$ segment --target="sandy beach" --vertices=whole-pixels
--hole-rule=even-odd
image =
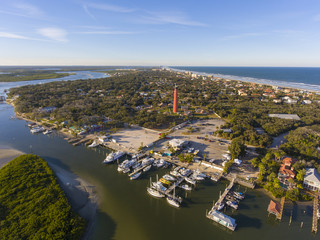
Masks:
[[[87,220],[87,227],[84,235],[82,239],[89,239],[92,231],[98,203],[98,199],[95,193],[95,187],[72,173],[67,171],[56,165],[48,163],[51,168],[54,172],[58,179],[59,183],[66,195],[74,211],[78,213],[82,217]],[[4,146],[0,146],[0,169],[9,162],[24,153],[18,150],[8,147]]]

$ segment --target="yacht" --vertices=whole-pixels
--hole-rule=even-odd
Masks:
[[[113,152],[109,154],[103,162],[104,163],[110,163],[120,158],[125,155],[125,152],[121,151],[116,151],[118,152]]]
[[[165,179],[171,181],[176,181],[176,178],[168,174],[167,174],[162,177]]]
[[[163,159],[160,159],[157,163],[156,167],[157,166],[159,168],[163,167],[166,163],[167,162]]]
[[[148,187],[147,190],[148,193],[153,196],[158,198],[162,198],[166,196],[165,195],[156,190],[152,188]]]
[[[196,174],[193,174],[192,178],[198,181],[200,181],[204,180],[204,177],[201,176]]]
[[[139,162],[135,162],[137,163],[133,164],[132,168],[135,169],[139,168],[140,166],[141,168],[141,163]]]
[[[146,158],[141,161],[141,166],[145,166],[153,163],[154,159],[155,158]]]
[[[180,188],[185,189],[183,190],[191,191],[192,189],[189,185],[185,184],[181,185],[180,184]]]
[[[140,171],[134,174],[130,177],[130,180],[134,180],[140,177],[140,176],[142,172]]]
[[[168,203],[173,206],[179,208],[180,206],[179,202],[174,199],[170,197],[168,197],[166,198]]]
[[[182,169],[180,172],[182,176],[189,176],[192,172],[192,170],[188,169]]]
[[[238,209],[238,205],[237,202],[233,201],[230,201],[230,200],[226,202],[227,205],[235,209]]]
[[[181,175],[178,171],[174,170],[172,171],[170,171],[170,175],[177,177],[181,176]]]

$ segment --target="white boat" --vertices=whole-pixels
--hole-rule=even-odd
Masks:
[[[155,158],[146,158],[141,161],[141,166],[145,166],[153,163],[154,159]]]
[[[147,190],[148,193],[153,196],[158,198],[162,198],[166,196],[165,195],[156,190],[152,188],[148,187]]]
[[[245,196],[243,193],[239,192],[234,192],[234,197],[240,200],[242,200],[246,197]]]
[[[165,175],[161,178],[163,178],[169,181],[176,181],[176,178],[168,174]]]
[[[196,183],[196,181],[191,178],[187,177],[183,178],[185,179],[185,181],[191,184],[195,185]]]
[[[191,191],[192,189],[189,185],[185,184],[181,185],[180,184],[180,188],[185,189],[183,190]]]
[[[130,177],[130,180],[134,180],[140,177],[140,176],[142,172],[140,171],[134,174]]]
[[[123,173],[129,173],[130,172],[130,168],[125,168],[124,170],[123,168]]]
[[[171,171],[170,170],[170,175],[174,175],[172,176],[178,177],[182,175],[177,171],[175,170]]]
[[[88,145],[89,148],[93,148],[99,146],[99,142],[98,144],[97,141],[93,141],[90,145]]]
[[[157,164],[156,166],[159,168],[163,167],[166,163],[167,162],[163,159],[160,159]]]
[[[179,208],[180,206],[179,202],[170,197],[168,197],[166,198],[168,203],[173,206]]]
[[[201,181],[205,179],[201,176],[196,174],[195,174],[191,177],[194,179],[198,181]]]
[[[224,208],[225,204],[222,202],[219,204],[216,203],[215,206],[216,210],[220,211],[221,210]]]
[[[51,130],[47,130],[43,132],[44,135],[51,134],[53,132]]]
[[[164,191],[166,191],[168,189],[164,186],[163,185],[160,181],[157,182],[152,182],[152,187],[157,190]]]
[[[234,201],[230,201],[230,200],[226,202],[227,205],[235,209],[238,209],[238,204]]]
[[[135,169],[139,168],[141,165],[141,163],[139,162],[137,162],[131,166],[133,167],[131,168]]]
[[[33,128],[29,131],[32,133],[37,133],[45,131],[46,130],[42,127],[37,126]]]
[[[125,152],[121,151],[116,151],[118,152],[113,152],[109,154],[103,162],[104,163],[110,163],[120,158],[125,155]]]
[[[143,169],[143,172],[146,172],[150,170],[152,166],[153,165],[149,165]]]
[[[184,176],[189,176],[192,172],[192,170],[188,169],[184,169],[180,170],[181,175]]]

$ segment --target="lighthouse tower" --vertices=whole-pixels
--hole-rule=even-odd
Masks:
[[[177,113],[178,111],[178,94],[177,87],[175,87],[174,92],[174,98],[173,109],[173,113]]]

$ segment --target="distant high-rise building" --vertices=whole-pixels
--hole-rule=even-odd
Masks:
[[[178,94],[177,89],[175,86],[174,94],[174,98],[173,109],[173,113],[177,113],[178,111]]]

